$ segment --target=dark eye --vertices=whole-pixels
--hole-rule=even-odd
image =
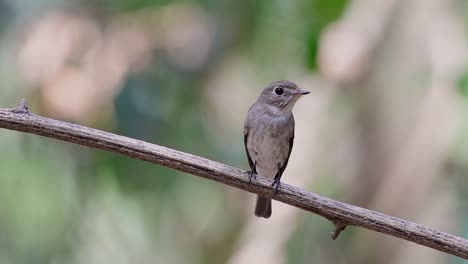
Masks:
[[[279,87],[278,87],[274,89],[275,94],[278,95],[282,95],[284,92],[283,88]]]

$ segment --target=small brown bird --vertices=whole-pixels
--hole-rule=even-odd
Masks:
[[[272,186],[276,186],[276,191],[278,190],[281,177],[287,165],[293,145],[294,137],[294,129],[295,123],[292,111],[293,106],[301,96],[311,92],[301,89],[294,83],[290,81],[283,80],[271,83],[264,89],[258,99],[250,108],[246,117],[244,125],[244,144],[249,164],[251,169],[249,178],[256,177],[257,174],[274,180]],[[269,218],[272,214],[271,203],[271,199],[266,197],[258,196],[255,211],[256,216],[265,218]]]

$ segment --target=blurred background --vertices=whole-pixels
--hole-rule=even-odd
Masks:
[[[273,80],[290,79],[313,92],[296,104],[296,142],[283,181],[320,194],[412,221],[461,236],[468,237],[468,34],[468,2],[463,0],[307,0],[287,1],[223,0],[219,1],[133,0],[0,0],[0,107],[13,108],[25,97],[34,113],[144,140],[247,169],[242,132],[243,118],[263,87]],[[274,201],[272,218],[266,220],[253,217],[254,195],[193,176],[125,157],[54,140],[0,129],[0,264],[71,263],[231,263],[464,263],[460,259],[398,239],[351,226],[335,242],[329,237],[334,225],[320,217]]]

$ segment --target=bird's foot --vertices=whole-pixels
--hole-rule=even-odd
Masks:
[[[274,195],[276,195],[279,189],[281,183],[279,178],[275,178],[271,186],[274,187],[276,186],[275,190],[273,194]]]
[[[250,185],[253,177],[256,182],[257,180],[257,174],[256,167],[256,163],[254,163],[250,171],[247,171],[247,173],[249,176],[249,183]]]
[[[249,184],[251,184],[252,178],[256,181],[257,181],[257,174],[255,170],[253,169],[249,171],[247,171],[247,172],[249,176]]]

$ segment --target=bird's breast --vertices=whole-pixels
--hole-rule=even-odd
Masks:
[[[249,148],[248,146],[249,153],[252,159],[256,164],[258,174],[265,177],[272,178],[275,176],[279,166],[283,165],[287,159],[289,154],[289,140],[293,133],[293,128],[286,122],[270,122],[266,123],[258,122],[249,130]]]

